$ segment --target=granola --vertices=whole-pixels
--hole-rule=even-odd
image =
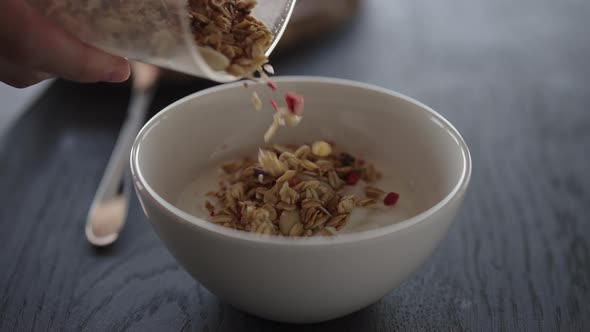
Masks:
[[[221,165],[224,172],[220,180],[219,191],[208,194],[212,199],[206,202],[205,206],[211,217],[211,222],[234,229],[263,234],[298,237],[333,235],[346,224],[352,211],[356,208],[376,206],[378,200],[385,192],[373,186],[365,186],[366,198],[344,193],[343,187],[348,183],[346,179],[355,174],[361,179],[376,180],[381,176],[373,166],[349,154],[341,152],[328,142],[319,141],[310,145],[292,146],[273,145],[259,150],[258,159],[246,158],[232,161]],[[389,206],[391,200],[383,202]]]
[[[272,43],[272,33],[266,25],[250,14],[252,9],[257,5],[257,0],[188,0],[188,11],[191,17],[191,24],[195,41],[200,47],[201,53],[210,66],[218,70],[222,69],[235,76],[242,77],[250,76],[257,71],[262,72],[262,66],[268,61],[265,53]],[[274,73],[271,65],[265,65],[265,70]]]
[[[271,124],[262,137],[267,144],[274,136],[280,127],[283,126],[295,127],[302,121],[303,103],[304,105],[303,97],[292,92],[285,93],[285,100],[286,106],[279,106],[277,102],[273,99],[269,100],[274,110],[273,119]],[[263,107],[262,102],[257,92],[253,92],[251,96],[251,101],[256,111],[260,111]],[[329,153],[327,146],[321,145],[313,148],[317,149],[323,149],[324,153]]]

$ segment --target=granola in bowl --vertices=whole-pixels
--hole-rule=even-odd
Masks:
[[[209,215],[209,221],[222,226],[243,231],[263,234],[299,237],[333,235],[346,225],[354,208],[369,208],[379,205],[394,206],[400,196],[393,192],[388,193],[372,185],[380,178],[380,174],[373,165],[338,149],[335,145],[322,141],[317,141],[310,145],[273,145],[259,150],[257,158],[244,158],[227,162],[222,165],[223,172],[220,176],[218,190],[209,192],[205,205]],[[355,193],[351,188],[363,186],[362,194]]]

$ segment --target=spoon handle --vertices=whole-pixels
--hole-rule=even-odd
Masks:
[[[92,244],[98,246],[105,246],[114,242],[125,222],[129,197],[129,185],[125,185],[124,181],[128,163],[129,155],[133,141],[144,121],[146,112],[153,98],[157,76],[157,69],[151,66],[134,64],[133,87],[126,120],[123,125],[96,193],[87,217],[85,231],[88,241]],[[148,70],[153,72],[146,74]],[[123,186],[123,190],[119,189]]]

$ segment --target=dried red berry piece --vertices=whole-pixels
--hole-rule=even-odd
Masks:
[[[292,187],[296,186],[299,182],[296,178],[291,178],[293,179],[288,180],[288,183],[290,187]]]
[[[278,105],[276,101],[272,99],[271,98],[270,103],[273,107],[274,109],[278,111]]]
[[[292,92],[289,92],[285,94],[285,100],[289,111],[294,114],[299,115],[300,115],[303,109],[304,104],[304,100],[302,96]]]
[[[346,183],[349,185],[356,185],[358,182],[360,178],[360,174],[354,171],[349,173],[348,174],[346,178]]]
[[[277,87],[275,83],[271,81],[268,81],[267,84],[267,86],[271,88],[273,91],[277,89]]]
[[[392,206],[396,204],[399,198],[399,194],[398,194],[394,192],[389,192],[384,199],[384,204],[387,206]]]

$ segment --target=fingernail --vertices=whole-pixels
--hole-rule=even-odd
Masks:
[[[121,65],[114,68],[108,73],[106,78],[105,81],[108,82],[117,83],[126,81],[129,78],[130,74],[130,69],[128,63],[124,63],[126,64],[122,66]]]

